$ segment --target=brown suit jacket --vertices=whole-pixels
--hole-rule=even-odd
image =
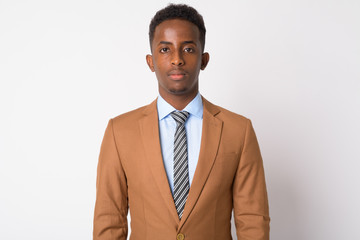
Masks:
[[[163,163],[161,151],[156,100],[149,105],[121,115],[109,121],[102,144],[99,158],[97,178],[97,192],[94,219],[94,229],[93,234],[94,240],[126,240],[128,231],[127,220],[128,207],[130,209],[131,223],[131,240],[149,239],[154,240],[206,240],[226,240],[231,239],[231,213],[233,208],[238,240],[246,239],[251,240],[269,240],[269,221],[268,204],[262,159],[255,134],[249,119],[214,105],[203,98],[204,109],[203,114],[203,126],[199,158],[181,221],[178,217]]]

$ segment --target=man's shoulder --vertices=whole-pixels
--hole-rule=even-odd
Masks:
[[[141,107],[140,107],[136,109],[123,113],[112,118],[112,120],[116,122],[121,121],[133,120],[141,117],[142,116],[144,111],[148,105],[146,105]]]
[[[212,113],[213,113],[215,117],[225,122],[233,122],[238,124],[242,124],[246,125],[250,120],[246,117],[242,115],[229,110],[225,108],[214,104],[204,99],[205,108],[210,110],[209,111]]]
[[[229,137],[228,138],[233,140],[238,139],[244,139],[244,135],[245,136],[247,131],[252,128],[252,124],[249,118],[246,117],[237,113],[231,111],[223,107],[218,106],[211,103],[207,103],[207,105],[211,107],[209,107],[210,111],[209,112],[213,114],[214,118],[222,122],[222,130],[225,136]]]
[[[111,119],[113,123],[113,124],[117,125],[119,124],[124,125],[131,124],[135,122],[146,115],[147,114],[152,111],[156,111],[156,100],[153,101],[153,102],[149,104],[130,111],[128,112],[126,112],[114,117]]]

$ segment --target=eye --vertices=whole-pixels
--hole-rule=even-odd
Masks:
[[[193,53],[194,51],[194,49],[192,48],[185,48],[184,51],[189,53]]]
[[[165,53],[169,51],[169,48],[161,48],[160,51],[161,53]]]

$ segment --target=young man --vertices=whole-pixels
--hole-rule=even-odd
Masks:
[[[104,137],[99,158],[97,185],[97,196],[94,220],[94,240],[126,240],[128,231],[127,222],[128,207],[131,215],[131,240],[145,239],[166,240],[172,239],[183,240],[224,240],[231,239],[231,213],[233,209],[238,239],[269,239],[269,222],[268,205],[263,166],[259,148],[250,120],[210,103],[198,93],[198,78],[200,70],[204,70],[209,60],[209,54],[204,52],[205,36],[205,28],[203,20],[196,10],[188,6],[172,4],[156,13],[150,24],[149,36],[152,55],[147,55],[146,60],[151,71],[155,72],[158,81],[159,97],[149,105],[121,115],[110,120]]]

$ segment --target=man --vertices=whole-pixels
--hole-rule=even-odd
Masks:
[[[128,231],[127,224],[128,207],[131,215],[131,240],[145,239],[166,240],[172,239],[183,240],[222,240],[231,239],[231,213],[233,209],[238,239],[269,239],[269,221],[267,197],[263,167],[259,147],[250,120],[212,104],[200,96],[198,89],[198,78],[200,70],[204,70],[209,60],[209,54],[204,52],[205,36],[205,28],[203,20],[196,10],[188,6],[172,4],[156,13],[151,22],[149,34],[152,55],[147,55],[146,59],[149,67],[157,76],[159,91],[159,97],[151,104],[111,119],[105,132],[99,158],[97,184],[97,196],[94,220],[94,239],[101,240],[126,239]]]

